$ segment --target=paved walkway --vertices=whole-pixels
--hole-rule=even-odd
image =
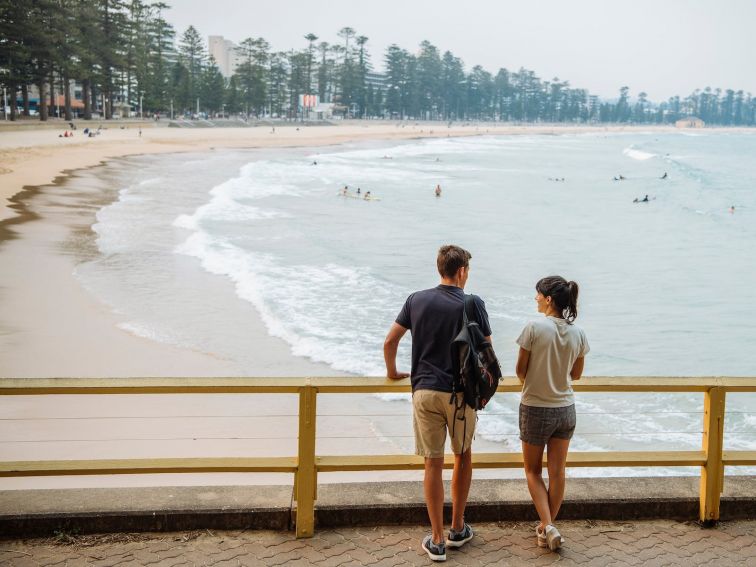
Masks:
[[[370,565],[374,567],[405,565],[432,565],[431,561],[419,550],[419,542],[427,528],[419,526],[371,527],[319,531],[313,539],[296,540],[291,532],[254,531],[129,534],[116,534],[73,537],[63,534],[51,539],[0,540],[0,564],[21,567],[43,565],[149,566],[206,565],[274,565],[335,567],[341,565]],[[704,529],[691,522],[656,521],[618,522],[571,521],[559,523],[566,541],[560,554],[536,547],[533,526],[523,523],[481,524],[476,526],[476,538],[462,549],[447,552],[449,565],[549,565],[557,563],[561,566],[641,565],[646,566],[704,565],[721,566],[740,565],[756,567],[756,521],[723,522],[716,529]]]

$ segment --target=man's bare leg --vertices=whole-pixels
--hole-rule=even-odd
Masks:
[[[429,458],[425,457],[425,464],[424,492],[426,504],[431,525],[433,542],[438,543],[445,541],[444,532],[443,510],[444,502],[444,490],[442,476],[444,458]]]
[[[456,531],[461,531],[464,526],[464,513],[468,497],[472,477],[471,448],[460,455],[455,455],[455,461],[451,485],[452,507],[452,528]]]

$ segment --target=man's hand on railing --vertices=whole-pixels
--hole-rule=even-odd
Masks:
[[[384,356],[387,372],[387,378],[392,379],[401,379],[409,377],[409,373],[398,372],[396,368],[396,358],[399,342],[406,332],[408,330],[395,322],[390,329],[384,342]]]
[[[410,374],[406,372],[397,372],[399,371],[391,373],[387,373],[387,377],[388,379],[397,380],[407,378],[411,375]]]

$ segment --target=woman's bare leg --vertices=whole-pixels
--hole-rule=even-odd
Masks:
[[[547,449],[547,462],[549,482],[548,497],[551,521],[555,520],[562,504],[565,490],[565,468],[570,440],[551,437],[548,442]]]
[[[529,490],[537,512],[543,526],[551,524],[552,520],[549,501],[549,495],[542,476],[542,463],[544,446],[537,446],[522,442],[522,446],[525,472]]]

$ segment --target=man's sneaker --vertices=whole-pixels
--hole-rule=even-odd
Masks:
[[[548,546],[551,551],[555,551],[561,547],[562,543],[562,537],[556,527],[552,525],[547,525],[544,530],[547,541]]]
[[[437,544],[432,541],[432,535],[427,535],[422,542],[422,547],[433,561],[446,561],[446,553],[445,544],[442,542]]]
[[[449,547],[458,548],[462,546],[474,537],[474,533],[470,525],[464,522],[462,531],[457,531],[451,528],[449,534],[445,544]]]
[[[538,547],[544,548],[548,548],[547,536],[546,538],[545,532],[542,526],[536,526],[537,543]]]

